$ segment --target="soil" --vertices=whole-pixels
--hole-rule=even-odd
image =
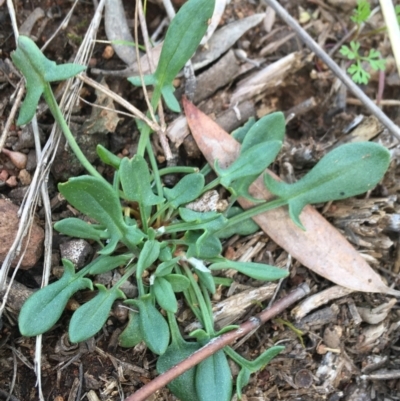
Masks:
[[[281,341],[287,348],[264,369],[251,377],[249,385],[244,388],[243,400],[348,400],[398,400],[400,392],[400,311],[393,298],[382,294],[352,293],[333,300],[308,314],[299,323],[289,310],[265,325],[240,345],[237,351],[251,360],[272,345]],[[261,67],[271,64],[296,51],[303,51],[301,68],[288,74],[282,83],[250,98],[251,115],[259,117],[276,110],[283,110],[289,119],[284,149],[273,168],[283,178],[289,180],[301,177],[330,147],[349,140],[344,131],[358,115],[370,116],[367,110],[351,101],[352,94],[334,89],[335,77],[322,62],[310,53],[283,22],[278,17],[270,31],[265,20],[244,34],[232,48],[246,51],[248,59],[261,60]],[[89,291],[81,291],[71,300],[59,323],[42,338],[42,390],[44,400],[121,400],[157,376],[155,366],[156,358],[142,343],[130,350],[117,346],[118,335],[126,324],[126,315],[115,305],[106,326],[94,339],[78,345],[70,344],[66,335],[72,311],[94,295]],[[366,198],[322,206],[317,208],[344,234],[388,284],[400,290],[399,278],[398,175],[398,142],[379,125],[372,139],[390,147],[395,158],[383,182]],[[32,291],[40,287],[43,264],[43,258],[17,273],[16,280],[24,288],[10,299],[0,322],[0,399],[27,401],[40,399],[34,369],[35,338],[25,338],[18,331],[17,318],[21,303]],[[94,135],[86,136],[84,122],[91,118],[92,108],[88,103],[96,100],[95,90],[86,85],[79,96],[83,99],[73,112],[71,125],[83,149],[108,179],[112,172],[95,158],[94,148],[99,142],[118,155],[133,156],[139,137],[131,117],[120,116],[114,133],[99,129]],[[333,2],[285,0],[280,3],[297,19],[303,18],[302,25],[311,24],[307,31],[328,51],[349,31],[351,7]],[[303,281],[309,284],[314,295],[333,285],[301,265],[262,232],[255,237],[231,239],[225,246],[225,254],[238,257],[258,241],[267,244],[252,258],[279,266],[290,265],[290,277],[281,284],[275,296],[279,299]],[[20,205],[35,168],[34,143],[28,129],[22,129],[11,123],[4,148],[27,155],[27,164],[22,168],[17,167],[6,154],[0,153],[0,196]],[[10,115],[18,76],[10,66],[10,54],[16,47],[6,2],[0,0],[0,125],[2,132]],[[79,2],[67,27],[58,33],[45,51],[47,57],[59,63],[73,59],[94,13],[94,1]],[[54,33],[71,7],[71,2],[41,0],[15,1],[18,27],[40,6],[46,15],[35,23],[30,33],[40,47]],[[380,76],[372,71],[370,83],[361,87],[370,98],[397,99],[399,83],[387,37],[384,32],[366,37],[363,47],[377,47],[388,61],[383,96]],[[58,196],[56,184],[84,171],[61,143],[48,184],[54,221],[77,214]],[[216,119],[229,109],[230,97],[241,79],[251,74],[254,69],[228,83],[196,106]],[[91,69],[121,70],[127,67],[104,43],[97,43],[91,56],[88,75],[100,81],[99,76],[91,75]],[[124,77],[104,76],[104,81],[110,89],[145,112],[142,91],[131,86]],[[231,0],[220,23],[221,26],[265,10],[263,3]],[[205,161],[190,135],[175,152],[180,164],[202,166]],[[51,282],[60,276],[60,250],[70,239],[54,233]],[[162,6],[152,2],[148,6],[147,20],[151,35],[166,16]],[[38,119],[43,145],[50,134],[53,121],[49,113],[43,111]],[[268,305],[267,301],[254,303],[235,323],[241,323]],[[395,123],[400,124],[399,105],[381,107]],[[238,276],[235,280],[239,288],[259,287],[260,283]],[[152,400],[175,400],[166,388],[151,396]],[[78,263],[82,266],[94,255],[92,244],[86,244],[85,252]],[[35,225],[45,228],[43,207],[38,205]],[[154,146],[160,166],[166,164],[160,144],[155,141]],[[179,315],[183,327],[190,323],[186,308],[182,305]],[[127,17],[133,19],[134,11],[131,2],[124,1]],[[107,40],[103,22],[96,37],[100,40]],[[375,316],[383,312],[373,309],[389,302],[381,320]],[[363,318],[358,308],[372,309],[370,318]],[[171,124],[179,115],[166,112],[166,121]],[[178,93],[183,92],[184,78],[176,79]],[[240,124],[233,118],[227,124],[232,130]],[[228,290],[223,290],[215,302],[226,299]],[[344,61],[337,51],[333,56],[339,64]],[[275,43],[270,50],[264,48]]]

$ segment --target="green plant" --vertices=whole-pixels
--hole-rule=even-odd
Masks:
[[[137,154],[133,157],[120,159],[99,145],[97,151],[102,161],[115,169],[113,184],[108,183],[88,162],[75,143],[54,99],[49,82],[67,78],[82,71],[83,67],[69,64],[58,66],[44,57],[35,44],[25,37],[21,37],[12,59],[27,79],[27,96],[21,108],[18,124],[25,124],[31,120],[41,93],[72,147],[90,174],[74,178],[59,185],[59,191],[73,207],[97,222],[93,225],[76,218],[68,218],[55,223],[55,229],[66,235],[93,240],[99,244],[98,258],[77,272],[69,260],[63,260],[64,274],[61,279],[38,291],[25,302],[19,317],[19,327],[22,335],[33,336],[46,332],[58,321],[69,298],[79,289],[94,287],[90,277],[123,266],[124,274],[110,289],[97,283],[97,295],[74,312],[68,327],[71,342],[83,341],[95,335],[104,325],[114,301],[120,298],[131,307],[128,324],[119,337],[121,347],[133,347],[143,340],[150,350],[159,356],[157,366],[159,372],[165,371],[222,333],[238,326],[228,326],[217,332],[214,327],[210,296],[216,289],[216,282],[222,282],[212,274],[225,269],[232,269],[258,280],[276,280],[287,276],[287,271],[266,264],[234,262],[221,256],[221,240],[237,232],[246,235],[258,229],[250,217],[273,208],[287,205],[293,221],[301,227],[300,213],[305,205],[354,196],[371,189],[380,181],[389,164],[389,151],[375,143],[359,143],[344,145],[327,154],[307,175],[294,184],[279,182],[265,174],[265,185],[277,197],[269,202],[263,202],[245,212],[234,206],[223,212],[197,212],[184,206],[216,186],[223,185],[232,195],[232,205],[237,196],[249,197],[248,187],[274,160],[281,148],[285,130],[285,121],[282,113],[273,113],[252,124],[247,124],[233,135],[242,143],[239,156],[227,169],[215,164],[218,178],[205,186],[206,168],[199,172],[196,168],[179,167],[159,169],[150,145],[151,127],[138,121],[140,136]],[[171,110],[179,110],[179,105],[173,94],[172,80],[196,49],[206,29],[214,7],[214,0],[189,0],[181,9],[170,25],[156,72],[144,80],[155,87],[150,104],[155,108],[162,96]],[[227,358],[233,359],[241,368],[236,383],[238,398],[250,375],[262,368],[284,348],[276,345],[263,353],[254,361],[247,361],[228,346],[170,383],[170,390],[182,400],[231,400],[232,380]],[[183,297],[202,327],[190,334],[192,341],[182,339],[175,317],[178,307],[177,294]],[[132,277],[136,279],[139,297],[128,300],[119,287]],[[181,180],[172,188],[163,188],[161,176],[172,173],[183,174]],[[133,84],[139,84],[139,78],[129,78]],[[159,310],[164,310],[167,320]]]
[[[359,50],[361,45],[359,41],[353,39],[350,43],[350,47],[345,45],[341,47],[340,52],[343,56],[347,57],[350,61],[354,61],[347,70],[350,75],[351,75],[354,82],[360,84],[368,84],[371,75],[364,69],[363,64],[364,62],[369,64],[372,69],[377,70],[385,70],[385,66],[386,60],[382,59],[379,51],[372,48],[367,55],[360,54]],[[356,37],[359,35],[361,24],[367,21],[371,15],[370,3],[366,0],[358,0],[356,9],[353,12],[351,19],[357,26]]]

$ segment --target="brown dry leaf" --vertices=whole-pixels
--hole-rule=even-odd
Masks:
[[[286,208],[279,208],[254,217],[254,221],[277,243],[301,263],[320,275],[337,284],[356,291],[385,293],[399,296],[400,292],[386,286],[380,277],[367,263],[344,237],[311,206],[307,206],[302,212],[300,218],[307,231],[303,231],[292,222]],[[214,162],[217,158],[221,167],[228,166],[236,159],[241,145],[221,128],[210,118],[199,110],[185,98],[183,102],[187,120],[193,136],[210,165],[214,166]],[[250,186],[250,194],[256,198],[271,199],[272,195],[267,191],[261,177]],[[251,202],[242,198],[238,201],[245,210],[253,206]]]

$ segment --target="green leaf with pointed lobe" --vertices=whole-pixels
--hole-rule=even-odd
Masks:
[[[60,81],[70,78],[85,70],[86,67],[75,64],[66,64],[58,65],[54,62],[46,58],[34,42],[28,37],[21,35],[18,39],[18,45],[16,50],[11,55],[13,62],[25,77],[27,94],[21,107],[17,123],[17,125],[24,125],[31,121],[35,113],[40,98],[46,86],[49,82]]]
[[[72,316],[69,327],[69,338],[71,342],[76,343],[87,340],[101,330],[107,319],[112,306],[115,300],[119,298],[126,298],[125,294],[119,289],[115,287],[109,290],[103,284],[95,284],[99,291],[97,295],[89,301],[77,309]]]
[[[268,174],[265,175],[265,184],[270,191],[279,198],[287,202],[291,218],[299,227],[303,228],[299,216],[305,205],[343,199],[361,194],[373,189],[381,180],[388,168],[390,160],[390,154],[388,150],[379,144],[368,142],[346,144],[336,148],[327,154],[315,165],[311,171],[294,184],[289,184],[277,181]]]
[[[35,336],[43,333],[49,330],[59,319],[70,297],[76,292],[81,289],[88,288],[92,289],[92,282],[88,279],[75,274],[74,265],[68,259],[63,259],[62,262],[64,266],[64,274],[59,280],[41,289],[28,298],[21,310],[18,321],[21,334],[25,336]]]

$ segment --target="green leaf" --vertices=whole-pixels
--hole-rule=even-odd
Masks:
[[[204,176],[198,173],[196,174],[189,174],[185,176],[176,184],[174,188],[164,188],[165,197],[166,197],[171,206],[177,209],[179,206],[190,202],[194,200],[200,196],[204,185]]]
[[[101,274],[110,271],[119,266],[124,265],[133,258],[133,254],[122,254],[124,255],[113,256],[109,256],[101,255],[93,261],[88,265],[89,269],[88,274],[93,275]]]
[[[120,165],[120,179],[123,190],[128,200],[135,201],[144,206],[150,206],[162,203],[164,199],[154,194],[151,188],[150,181],[150,174],[147,163],[144,158],[136,154],[132,159],[123,158]]]
[[[310,172],[297,182],[293,184],[275,181],[270,175],[265,174],[265,184],[272,193],[281,199],[286,201],[289,206],[289,212],[292,219],[298,226],[303,227],[298,217],[305,205],[326,202],[326,201],[343,199],[361,194],[372,189],[380,182],[389,166],[390,154],[388,150],[382,146],[371,142],[345,144],[335,149],[323,157]]]
[[[157,259],[159,255],[160,251],[160,243],[155,240],[147,240],[144,245],[139,256],[137,266],[137,277],[139,278],[143,275],[144,270],[151,266]]]
[[[120,164],[122,159],[118,157],[108,150],[103,146],[99,144],[96,148],[96,151],[98,155],[102,162],[115,168],[115,169],[119,169]]]
[[[246,220],[233,225],[226,228],[223,228],[216,233],[217,238],[229,238],[235,234],[246,236],[252,234],[256,232],[260,229],[258,225],[250,218]],[[229,209],[227,215],[228,218],[235,216],[243,212],[244,211],[240,207],[234,206]]]
[[[207,232],[203,233],[199,231],[190,231],[185,234],[184,238],[186,242],[189,246],[187,252],[187,257],[194,257],[202,259],[207,259],[215,257],[219,255],[222,250],[222,246],[220,241],[217,237],[212,235],[208,235]]]
[[[168,325],[165,319],[153,304],[153,300],[150,294],[141,297],[139,300],[129,300],[124,302],[127,304],[131,304],[135,305],[139,308],[140,328],[144,340],[149,349],[154,353],[158,355],[163,354],[166,350],[169,342],[170,336]]]
[[[370,4],[368,0],[358,0],[357,4],[357,8],[353,11],[353,15],[350,18],[353,22],[359,25],[360,24],[367,21],[369,18],[371,14]]]
[[[155,272],[154,271],[154,276],[158,277],[162,277],[167,275],[170,274],[177,263],[180,259],[180,257],[176,257],[176,258],[171,259],[158,265]]]
[[[182,220],[186,222],[192,222],[199,223],[208,222],[218,218],[221,214],[217,212],[212,211],[208,212],[199,212],[186,208],[182,207],[180,208],[179,209],[179,214]]]
[[[200,363],[197,367],[195,377],[196,392],[200,401],[230,401],[232,393],[232,376],[227,359],[223,351],[221,350]]]
[[[240,143],[242,143],[246,135],[249,131],[250,129],[255,123],[256,122],[254,117],[250,117],[246,123],[242,126],[238,128],[231,133],[232,137]]]
[[[352,78],[355,83],[362,84],[368,84],[370,78],[370,74],[362,68],[360,61],[356,64],[352,64],[347,70],[352,77]]]
[[[288,276],[288,271],[277,267],[265,264],[249,262],[237,262],[226,259],[223,261],[211,264],[209,267],[210,270],[233,269],[238,271],[243,274],[255,279],[265,281],[271,281],[280,279]]]
[[[285,132],[285,118],[283,112],[274,112],[263,117],[256,122],[250,129],[244,138],[240,151],[241,154],[253,147],[268,142],[274,141],[278,141],[282,142],[284,138]]]
[[[119,288],[113,288],[109,291],[103,284],[95,284],[99,291],[97,295],[88,302],[77,309],[72,316],[69,327],[69,338],[72,343],[77,343],[87,340],[101,330],[107,319],[112,306],[115,300],[119,298],[127,298]]]
[[[248,176],[252,176],[260,174],[274,161],[281,148],[282,142],[274,140],[275,141],[269,141],[253,147],[240,154],[238,158],[226,169],[222,169],[219,167],[218,160],[216,160],[214,169],[221,178],[221,185],[228,188],[232,182],[238,179]]]
[[[27,93],[24,101],[21,107],[17,124],[22,125],[27,124],[34,116],[39,99],[49,82],[65,80],[72,77],[85,70],[86,67],[74,64],[68,64],[58,65],[54,62],[47,59],[33,41],[28,37],[21,35],[18,39],[18,46],[16,51],[11,54],[12,59],[14,63],[24,76],[26,80],[26,85]]]
[[[253,361],[248,361],[248,366],[246,365],[251,371],[252,372],[256,372],[264,368],[271,360],[285,349],[285,347],[283,346],[275,346],[270,348],[265,351],[258,357]]]
[[[156,81],[155,85],[161,93],[168,98],[168,104],[171,105],[172,83],[176,76],[190,58],[194,53],[206,31],[208,26],[208,21],[212,16],[214,8],[214,0],[188,0],[180,9],[172,21],[167,31],[156,72],[154,74]],[[173,106],[176,111],[176,103]]]
[[[241,400],[242,398],[242,388],[248,384],[249,382],[250,377],[251,373],[246,367],[242,367],[237,377],[236,384],[236,390],[238,399]]]
[[[80,219],[71,217],[62,220],[55,223],[54,228],[62,234],[77,238],[90,239],[98,241],[109,238],[109,234],[104,230],[100,230],[94,226]]]
[[[99,178],[90,176],[81,176],[79,177],[71,178],[67,183],[63,183],[58,185],[59,190],[69,203],[82,213],[94,219],[99,223],[103,225],[108,229],[110,236],[110,241],[115,247],[118,241],[122,239],[127,231],[127,227],[122,217],[121,205],[119,199],[111,185]],[[114,250],[115,249],[110,249],[110,253]]]
[[[344,56],[351,60],[355,59],[357,57],[357,53],[352,52],[348,46],[344,45],[342,45],[342,47],[340,49],[340,53]]]
[[[144,83],[147,87],[149,85],[153,85],[157,82],[156,81],[154,77],[154,74],[147,74],[143,76]],[[128,80],[132,85],[140,87],[142,86],[142,81],[140,78],[140,76],[135,76],[137,77],[132,77],[128,78]]]
[[[184,291],[190,286],[190,282],[188,278],[180,274],[169,274],[164,277],[171,285],[174,292],[180,292]]]
[[[139,313],[131,311],[129,313],[129,320],[128,324],[119,336],[118,344],[122,347],[126,348],[130,348],[135,346],[143,340],[143,336],[141,332],[140,326],[140,322]]]
[[[216,291],[215,283],[210,270],[204,265],[203,261],[192,257],[188,257],[188,262],[193,266],[200,281],[207,289],[213,295]]]
[[[169,281],[162,277],[156,277],[154,281],[153,288],[155,297],[157,302],[160,307],[169,312],[176,313],[178,307],[177,302],[172,286]]]
[[[61,279],[41,289],[35,293],[24,303],[19,316],[19,328],[22,335],[27,336],[35,336],[43,333],[49,330],[59,319],[70,297],[76,292],[81,289],[88,288],[93,289],[92,283],[89,279],[75,275],[74,266],[68,259],[63,259],[62,262],[64,266],[64,273]]]
[[[172,337],[172,341],[165,353],[158,358],[157,363],[157,370],[160,374],[165,372],[198,350],[201,346],[195,342],[188,342],[184,341],[180,333],[175,319],[169,319]],[[195,388],[195,375],[196,367],[193,367],[168,384],[168,387],[173,394],[181,401],[198,401]]]

